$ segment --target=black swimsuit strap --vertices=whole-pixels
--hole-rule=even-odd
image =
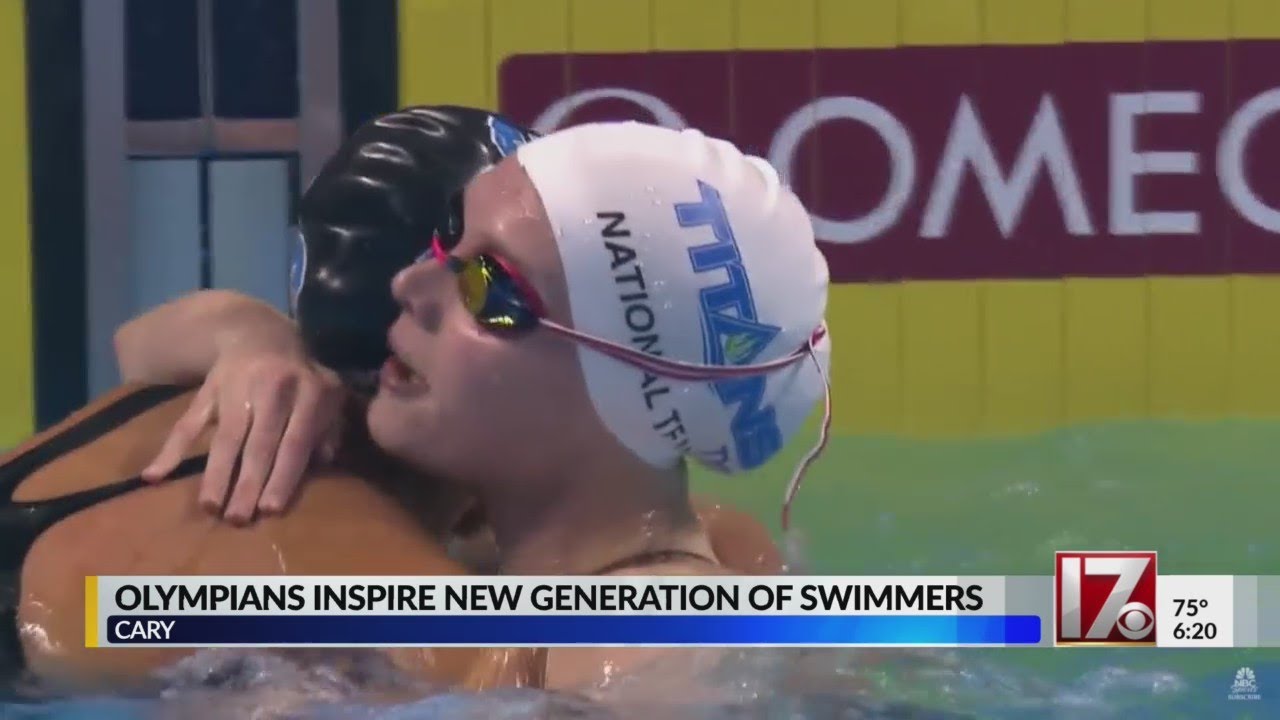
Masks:
[[[54,436],[34,446],[0,466],[0,501],[9,501],[19,485],[29,476],[51,462],[98,439],[102,436],[149,410],[188,391],[188,388],[173,386],[147,386],[125,395],[70,426]]]
[[[24,480],[50,463],[98,439],[145,412],[186,392],[189,388],[173,386],[149,386],[125,395],[48,439],[32,447],[0,466],[0,678],[15,676],[24,667],[21,646],[17,631],[17,613],[21,572],[26,556],[41,533],[74,513],[145,486],[146,482],[137,476],[106,485],[52,498],[27,502],[13,502],[13,495]],[[179,477],[202,472],[208,456],[199,456],[183,461],[171,476]]]

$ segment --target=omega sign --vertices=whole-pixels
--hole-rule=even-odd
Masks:
[[[734,140],[777,166],[804,198],[837,280],[890,280],[902,278],[1046,277],[1073,275],[1205,274],[1280,271],[1280,76],[1264,71],[1280,65],[1280,42],[1239,42],[772,52],[519,56],[502,66],[502,110],[544,132],[583,121],[630,118],[676,127],[691,125]],[[565,78],[564,62],[576,86],[567,89],[546,80]]]

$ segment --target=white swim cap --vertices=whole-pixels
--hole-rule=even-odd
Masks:
[[[670,360],[711,365],[755,365],[791,356],[817,338],[806,358],[769,372],[713,381],[687,382],[651,373],[579,344],[579,355],[591,400],[604,424],[629,449],[655,467],[671,467],[687,455],[722,473],[756,468],[772,458],[798,430],[823,394],[831,344],[825,334],[813,335],[823,324],[828,288],[828,265],[817,247],[807,211],[765,160],[743,154],[733,145],[692,130],[679,131],[633,122],[578,125],[521,146],[516,155],[538,192],[552,224],[566,276],[573,329]]]

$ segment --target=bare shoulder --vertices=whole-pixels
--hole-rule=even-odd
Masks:
[[[184,650],[116,650],[105,654],[83,648],[83,585],[85,575],[452,575],[466,571],[447,557],[443,548],[395,503],[357,477],[321,474],[312,478],[296,507],[284,516],[264,519],[241,529],[211,518],[196,506],[194,477],[132,492],[70,516],[38,536],[22,566],[18,614],[21,636],[30,668],[40,675],[73,679],[124,680],[137,678],[188,653]],[[422,674],[446,661],[445,654],[418,659],[409,653],[395,659],[401,667],[422,665]],[[457,676],[463,669],[434,668],[447,676]]]
[[[770,575],[782,573],[784,566],[783,555],[766,526],[752,515],[726,504],[705,498],[696,498],[694,502],[695,509],[703,526],[710,537],[715,554],[723,566],[732,569],[735,573],[749,575]]]
[[[454,575],[466,570],[452,560],[419,515],[384,490],[376,473],[328,471],[312,473],[293,508],[283,516],[263,518],[246,528],[231,527],[197,508],[197,475],[176,478],[154,486],[143,486],[72,513],[41,532],[24,555],[19,582],[18,623],[27,662],[42,677],[127,682],[190,651],[133,649],[98,652],[84,648],[83,608],[84,576],[99,575]],[[136,413],[110,410],[143,388],[131,385],[104,396],[59,425],[22,445],[9,459],[92,421],[92,440],[77,443],[24,478],[14,499],[32,502],[56,498],[134,477],[155,455],[170,428],[189,404],[193,391],[149,389]],[[470,652],[405,653],[396,656],[397,664],[425,675],[459,677],[469,671]],[[192,456],[206,451],[207,433],[192,450]]]
[[[675,660],[680,667],[706,661],[709,656],[717,655],[717,651],[695,650],[680,648],[552,648],[547,652],[546,689],[573,691],[605,688],[630,675],[647,674],[659,665],[668,666]],[[720,565],[689,559],[617,571],[613,576],[712,577],[735,575],[734,570]]]

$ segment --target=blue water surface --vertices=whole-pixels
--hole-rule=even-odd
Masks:
[[[86,697],[35,703],[0,705],[0,718],[7,720],[145,720],[170,717],[191,720],[227,718],[345,720],[416,720],[470,718],[489,720],[539,720],[557,718],[806,718],[952,720],[975,717],[996,720],[1105,720],[1244,719],[1280,718],[1280,662],[1254,666],[1259,700],[1229,700],[1234,673],[1213,673],[1193,678],[1158,669],[1138,671],[1111,665],[1092,670],[1068,682],[1048,683],[1034,673],[1010,672],[1005,662],[993,666],[976,652],[883,651],[872,655],[841,650],[754,650],[740,653],[715,668],[704,668],[702,681],[688,685],[688,698],[671,680],[685,668],[662,677],[629,679],[623,688],[596,688],[589,697],[529,690],[509,690],[480,693],[434,693],[413,701],[370,701],[352,686],[323,671],[305,671],[277,660],[245,653],[219,655],[214,651],[194,660],[164,691],[151,698]],[[214,672],[223,676],[223,688],[209,687],[207,679]],[[235,672],[227,673],[227,657],[234,657]]]

